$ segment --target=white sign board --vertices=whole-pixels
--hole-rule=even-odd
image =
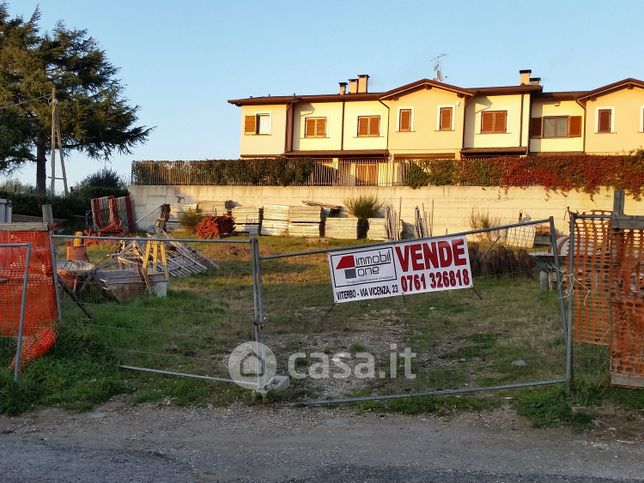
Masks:
[[[370,248],[351,249],[330,253],[328,257],[334,301],[338,303],[377,298],[465,288],[471,288],[473,284],[466,238],[461,236],[419,240]]]

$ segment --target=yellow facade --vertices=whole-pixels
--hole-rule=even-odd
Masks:
[[[577,101],[572,100],[540,99],[536,98],[532,105],[531,118],[538,118],[557,117],[580,116],[583,118],[584,114],[584,109]],[[584,133],[582,128],[580,136],[574,137],[545,137],[543,136],[530,138],[530,152],[536,153],[571,152],[583,152],[584,146]]]
[[[463,148],[495,148],[520,147],[527,146],[529,132],[528,132],[530,109],[530,101],[531,97],[529,93],[519,93],[507,95],[477,95],[468,102],[465,111],[465,131]],[[507,111],[507,127],[505,133],[482,133],[482,114],[486,111]]]
[[[585,127],[586,137],[585,152],[591,154],[625,154],[644,147],[644,121],[643,117],[644,103],[644,89],[636,86],[631,88],[624,88],[589,98],[586,102],[586,114]],[[599,109],[612,109],[612,119],[611,132],[603,133],[598,132],[598,114]]]
[[[384,104],[377,100],[369,101],[362,101],[346,102],[344,116],[344,150],[383,150],[387,149],[387,141],[390,111]],[[358,116],[380,116],[379,134],[376,136],[358,136]]]
[[[242,106],[241,111],[240,142],[240,154],[243,156],[254,156],[279,155],[284,152],[286,127],[286,118],[287,106],[283,104],[276,105],[256,105]],[[268,134],[249,134],[245,133],[245,116],[265,115],[269,115],[270,131]]]
[[[424,79],[382,93],[369,93],[365,79],[364,90],[321,95],[250,98],[228,101],[241,107],[240,156],[310,155],[319,159],[332,159],[339,170],[338,160],[345,158],[389,160],[419,157],[453,157],[487,155],[517,155],[566,152],[597,154],[621,154],[644,148],[644,83],[636,79],[627,79],[590,91],[543,93],[538,78],[530,78],[522,71],[519,85],[484,88],[462,88]],[[308,118],[325,119],[325,132],[306,135],[306,123]],[[262,116],[262,132],[245,133],[245,116]],[[359,119],[375,115],[379,121],[377,131],[359,132]],[[610,132],[598,132],[598,114],[600,110],[610,110]],[[440,108],[452,108],[451,128],[440,129]],[[400,112],[410,113],[409,127],[400,130]],[[481,129],[485,112],[486,122],[493,118],[494,129]],[[506,116],[502,129],[497,129],[499,116]],[[561,118],[568,118],[567,132]],[[354,176],[348,170],[345,176]],[[602,118],[606,123],[606,112]]]
[[[427,154],[451,154],[457,156],[462,146],[465,98],[453,92],[434,87],[430,89],[423,88],[402,96],[395,100],[384,100],[390,111],[389,140],[388,149],[393,156],[409,156]],[[440,130],[440,111],[441,107],[451,107],[453,111],[451,130]],[[411,109],[411,130],[402,132],[399,128],[399,114],[401,109]]]
[[[342,115],[343,103],[339,102],[319,102],[317,103],[302,103],[295,106],[294,113],[293,138],[293,143],[292,150],[297,151],[342,150]],[[305,122],[308,117],[322,118],[326,119],[326,132],[324,136],[320,137],[305,137]]]

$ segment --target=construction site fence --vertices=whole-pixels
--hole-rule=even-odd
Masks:
[[[31,261],[31,243],[0,243],[0,322],[1,336],[16,337],[16,349],[13,364],[13,381],[18,382],[21,363],[21,356],[23,345],[23,338],[29,280],[29,269]]]
[[[350,246],[330,247],[287,253],[261,253],[263,305],[263,341],[277,355],[278,373],[291,374],[291,391],[298,396],[288,404],[315,405],[373,401],[425,396],[460,395],[488,391],[568,383],[571,376],[571,333],[566,315],[561,268],[553,219],[549,218],[445,235],[449,237],[463,236],[467,238],[473,278],[473,288],[336,303],[332,296],[329,260],[338,260],[333,256],[364,250],[386,250],[402,244],[432,242],[445,237],[434,237]],[[402,376],[403,352],[409,350],[415,354],[411,367],[415,377]],[[534,240],[537,230],[550,233],[545,246],[526,245],[525,240]],[[541,290],[539,270],[547,272],[550,290]],[[323,363],[344,368],[341,374],[324,372]],[[358,374],[365,367],[363,358],[374,363],[373,374]],[[541,250],[541,261],[538,269],[530,255]]]
[[[61,326],[88,332],[117,355],[120,367],[136,371],[192,378],[209,381],[233,382],[227,371],[227,356],[239,344],[257,339],[260,314],[257,293],[259,289],[256,268],[258,244],[256,239],[226,239],[202,240],[191,238],[82,236],[54,235],[58,267],[74,267],[66,261],[66,249],[77,239],[87,245],[91,260],[102,268],[96,276],[68,287],[61,295],[62,318]],[[115,299],[113,288],[120,280],[111,281],[109,270],[127,261],[126,251],[132,243],[139,244],[137,255],[141,257],[141,245],[147,249],[147,244],[158,244],[159,258],[156,269],[150,270],[153,265],[150,254],[149,277],[154,279],[154,289],[146,288],[144,282],[122,281],[137,294]],[[168,259],[179,244],[196,250],[216,267],[193,274],[170,262],[170,276],[165,282],[160,246],[164,245]],[[172,275],[175,266],[178,276]]]
[[[574,345],[574,365],[575,377],[582,379],[609,377],[614,385],[644,388],[644,270],[644,217],[625,216],[618,203],[612,212],[570,213],[570,253],[567,282],[567,292],[570,300],[568,316],[571,320]],[[616,199],[623,195],[616,193]]]

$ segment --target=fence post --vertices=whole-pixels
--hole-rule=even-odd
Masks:
[[[29,270],[31,254],[31,243],[27,243],[26,245],[25,268],[23,280],[23,289],[21,301],[21,306],[18,331],[17,342],[14,371],[13,380],[17,383],[19,379],[20,358],[21,354],[26,304],[28,286]]]
[[[50,231],[50,252],[52,268],[52,274],[53,278],[54,290],[56,300],[58,321],[62,323],[62,310],[60,298],[60,287],[58,278],[57,267],[57,253],[52,235],[54,233]]]
[[[251,240],[252,263],[253,283],[253,288],[254,310],[253,319],[255,340],[259,351],[259,363],[265,365],[265,356],[263,342],[263,307],[262,288],[260,259],[258,239],[254,236]],[[263,375],[263,368],[257,370],[257,386],[256,390],[262,389],[260,379]]]
[[[575,227],[576,213],[570,211],[569,246],[568,255],[569,259],[568,276],[568,302],[566,322],[565,340],[566,352],[566,381],[565,388],[568,394],[571,390],[574,376],[573,369],[573,346],[572,341],[573,319],[573,296],[575,280],[574,273],[575,239]]]
[[[564,332],[564,337],[567,334],[566,317],[564,304],[561,270],[556,235],[554,219],[551,215],[549,218],[550,229],[550,239],[551,249],[553,253],[553,261],[555,269],[555,275],[557,287],[557,291],[561,325]]]

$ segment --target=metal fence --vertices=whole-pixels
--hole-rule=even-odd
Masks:
[[[31,243],[0,243],[0,336],[16,338],[16,348],[13,362],[13,375],[14,381],[18,381],[21,364],[21,360],[29,279],[29,269],[31,262]]]
[[[333,245],[317,249],[286,253],[261,254],[261,266],[265,321],[264,340],[277,356],[278,372],[291,375],[291,394],[295,404],[313,405],[437,395],[467,394],[476,392],[563,383],[569,380],[571,372],[570,331],[567,326],[553,219],[462,232],[468,238],[473,288],[339,303],[332,298],[328,259],[349,247]],[[543,247],[526,246],[525,240],[533,237],[539,226],[551,233]],[[366,249],[384,250],[410,242],[404,241],[350,247],[352,251]],[[535,256],[552,281],[551,290],[541,290]],[[521,240],[521,248],[512,247],[514,240]],[[441,239],[434,237],[419,240],[429,242]],[[422,283],[415,279],[405,283]],[[433,271],[427,269],[428,280]]]
[[[229,375],[227,365],[228,356],[236,346],[260,337],[257,329],[260,320],[257,290],[256,260],[258,245],[255,239],[227,239],[215,240],[173,239],[158,235],[147,238],[141,238],[55,235],[57,258],[63,292],[61,327],[90,333],[115,353],[122,368],[213,381],[234,382]],[[92,264],[68,261],[68,251],[78,249],[72,245],[74,240],[84,240]]]

